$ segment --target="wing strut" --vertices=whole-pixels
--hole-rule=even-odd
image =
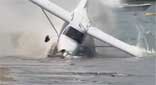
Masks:
[[[54,15],[67,22],[70,22],[72,18],[70,12],[67,11],[55,4],[50,2],[49,0],[29,0],[32,2],[42,8]]]

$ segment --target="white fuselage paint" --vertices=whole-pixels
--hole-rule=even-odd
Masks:
[[[87,18],[87,13],[85,8],[83,8],[79,9],[81,8],[77,9],[73,12],[73,17],[74,15],[73,21],[64,29],[67,30],[69,26],[71,26],[75,28],[77,30],[83,33],[85,33],[86,29],[84,28],[87,28],[89,21],[88,16]],[[63,34],[62,34],[59,40],[58,47],[58,51],[64,50],[64,49],[70,53],[68,54],[72,54],[73,56],[74,52],[75,54],[77,50],[79,46],[79,45],[76,41],[70,38]]]

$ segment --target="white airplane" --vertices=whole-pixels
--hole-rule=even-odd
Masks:
[[[122,51],[134,56],[140,57],[144,55],[144,49],[134,46],[128,44],[106,33],[97,28],[92,26],[89,19],[87,15],[87,0],[81,0],[80,2],[74,11],[70,13],[65,10],[57,5],[53,3],[48,0],[29,0],[40,7],[45,10],[52,14],[66,22],[67,24],[66,26],[62,28],[62,30],[59,34],[58,40],[56,46],[55,46],[56,48],[54,54],[61,53],[62,56],[67,57],[72,56],[76,56],[77,53],[80,46],[84,41],[87,35],[89,35],[93,37],[91,38],[95,38],[116,48],[117,48]],[[45,41],[47,41],[49,40],[47,36]]]

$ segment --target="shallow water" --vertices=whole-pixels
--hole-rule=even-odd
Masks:
[[[47,58],[38,60],[20,59],[22,58],[13,57],[9,57],[1,58],[0,61],[0,76],[1,76],[0,80],[1,84],[8,85],[70,85],[68,84],[77,85],[155,85],[155,78],[156,74],[155,69],[155,61],[156,61],[155,57],[151,57],[139,59],[123,58],[115,58],[117,59],[111,58],[104,58],[104,55],[103,58],[98,57],[85,59],[68,60],[59,58]]]

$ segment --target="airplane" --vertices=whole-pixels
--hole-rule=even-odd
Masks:
[[[77,56],[78,52],[82,49],[79,47],[81,47],[85,40],[86,40],[87,36],[91,36],[91,39],[97,39],[114,47],[119,49],[120,50],[133,56],[142,57],[144,54],[145,50],[142,48],[137,47],[132,45],[130,45],[108,34],[102,31],[96,27],[92,26],[88,17],[87,12],[87,4],[88,0],[81,0],[75,10],[70,13],[56,4],[48,0],[29,0],[33,3],[40,7],[44,12],[46,14],[45,10],[46,11],[54,15],[64,21],[65,23],[61,30],[58,34],[58,39],[53,49],[52,55],[56,55],[58,54],[66,58],[74,56]],[[142,5],[129,5],[123,7],[132,7],[145,6],[149,6],[149,4],[146,4]],[[50,40],[49,36],[46,36],[45,41],[46,42],[48,42]],[[94,47],[94,42],[93,44],[93,49]],[[88,41],[91,43],[93,42]],[[48,19],[48,16],[47,17]]]

